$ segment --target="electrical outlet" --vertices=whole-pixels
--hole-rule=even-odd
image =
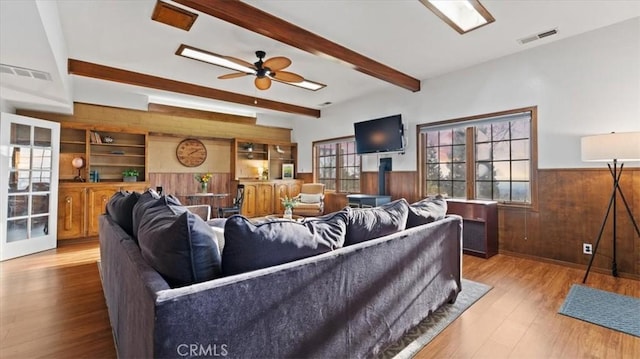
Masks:
[[[592,244],[587,243],[583,243],[583,254],[587,254],[591,255],[592,253]]]

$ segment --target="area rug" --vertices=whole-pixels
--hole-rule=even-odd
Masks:
[[[462,279],[462,290],[459,294],[454,304],[445,304],[421,322],[402,337],[398,342],[387,348],[377,357],[381,359],[398,359],[411,358],[432,340],[467,309],[488,292],[492,287],[484,284],[464,279]]]
[[[564,302],[560,308],[558,313],[571,317],[625,333],[640,337],[640,299],[579,285],[573,284]]]

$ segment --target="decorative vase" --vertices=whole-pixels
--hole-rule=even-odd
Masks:
[[[292,220],[292,208],[290,207],[285,207],[284,213],[283,216],[284,219]]]
[[[207,184],[209,183],[205,182],[201,182],[200,184],[201,188],[201,192],[203,193],[207,193]]]

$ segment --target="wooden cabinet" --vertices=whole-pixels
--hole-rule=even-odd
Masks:
[[[273,203],[274,213],[284,213],[284,207],[282,206],[281,199],[285,197],[285,196],[290,198],[297,196],[300,192],[303,181],[299,180],[279,180],[274,182],[274,201]]]
[[[300,189],[303,181],[299,180],[279,180],[275,181],[240,181],[245,187],[243,207],[240,213],[247,217],[257,217],[264,216],[276,213],[283,213],[284,209],[281,206],[280,198],[287,196],[292,197],[300,193]]]
[[[297,144],[285,142],[265,142],[246,139],[234,139],[231,154],[231,172],[235,179],[240,180],[244,179],[263,180],[271,180],[282,179],[282,164],[293,164],[296,171],[297,157]]]
[[[125,130],[115,128],[71,123],[63,123],[61,127],[60,142],[58,215],[58,224],[57,239],[79,238],[98,235],[98,217],[104,213],[107,202],[115,192],[121,190],[142,192],[148,187],[147,150],[148,146],[147,131],[129,129]],[[138,170],[138,182],[123,182],[122,172],[129,169]],[[84,162],[84,166],[78,170],[71,163],[76,158],[81,158]]]
[[[247,217],[254,217],[265,216],[273,213],[273,208],[272,204],[273,200],[273,184],[268,182],[265,183],[261,182],[241,182],[245,187],[243,207],[240,213]]]
[[[95,183],[60,183],[58,206],[58,226],[57,239],[59,240],[79,238],[91,236],[97,236],[99,232],[98,222],[99,216],[105,212],[107,202],[118,190],[143,192],[148,187],[146,183],[107,185]]]
[[[463,200],[447,200],[448,209],[447,213],[457,214],[463,217],[463,249],[464,253],[482,257],[488,258],[498,253],[498,225],[497,202],[493,201],[489,201],[471,200],[467,201]]]

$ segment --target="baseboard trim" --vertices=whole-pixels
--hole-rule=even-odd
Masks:
[[[541,257],[503,250],[499,250],[499,253],[510,256],[534,260],[541,262],[552,264],[560,265],[573,268],[585,270],[587,269],[587,265],[580,264]],[[640,280],[640,275],[636,275],[631,273],[622,272],[618,272],[618,277],[636,280]],[[611,270],[597,267],[592,267],[591,272],[611,275]]]

